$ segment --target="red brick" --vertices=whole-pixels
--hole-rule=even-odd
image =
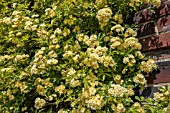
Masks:
[[[155,32],[154,22],[149,22],[145,23],[139,26],[139,28],[137,32],[138,32],[138,37],[146,36],[152,34],[156,33]]]
[[[135,23],[137,24],[149,21],[150,20],[154,17],[154,13],[151,11],[147,9],[144,9],[142,10],[137,13],[136,14],[134,18]]]
[[[170,1],[165,0],[161,0],[162,2],[160,7],[158,8],[153,8],[155,12],[155,13],[152,11],[146,8],[150,6],[145,5],[141,7],[139,12],[137,12],[134,18],[135,23],[137,24],[149,21],[149,20],[153,20],[157,17],[159,17],[170,14]]]
[[[135,23],[138,24],[149,21],[150,20],[155,20],[155,18],[159,18],[165,15],[166,15],[170,14],[170,1],[168,0],[161,0],[161,2],[162,2],[160,7],[158,8],[153,8],[155,12],[156,13],[154,13],[148,9],[146,8],[149,6],[145,5],[141,7],[139,12],[137,13],[136,14],[133,20],[134,20]]]
[[[166,0],[161,0],[162,3],[168,1]]]
[[[157,83],[170,83],[170,66],[161,66],[163,67],[159,67],[161,68],[160,73],[156,74],[156,76],[152,75],[151,75],[148,77],[146,77],[148,84]]]
[[[155,10],[157,11],[155,11],[158,17],[170,14],[170,1],[165,0],[163,1],[162,2],[160,7]]]
[[[148,56],[151,56],[149,57],[154,59],[156,64],[159,66],[160,70],[161,71],[155,71],[148,76],[147,74],[146,77],[148,84],[152,84],[155,83],[153,84],[157,83],[155,84],[160,83],[170,83],[170,48],[165,48],[167,49],[159,49],[159,50],[157,49],[153,51],[146,52],[145,54]]]
[[[143,39],[139,39],[139,41],[142,45],[142,51],[146,51],[158,49],[168,47],[170,47],[170,32],[165,32],[167,33],[163,33],[158,36],[154,36],[145,38]]]
[[[159,32],[165,32],[170,30],[170,16],[164,18],[160,18],[157,22],[158,33]]]

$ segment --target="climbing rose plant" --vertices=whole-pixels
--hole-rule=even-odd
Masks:
[[[132,20],[134,12],[137,12],[142,5],[149,7],[159,7],[161,2],[158,0],[87,0],[14,0],[1,0],[0,3],[0,85],[0,112],[3,113],[164,113],[168,104],[169,93],[166,87],[161,88],[162,93],[156,92],[153,98],[146,98],[136,95],[136,89],[143,89],[147,82],[144,75],[158,68],[153,59],[148,58],[140,51],[142,47],[135,36],[137,35],[137,28]]]

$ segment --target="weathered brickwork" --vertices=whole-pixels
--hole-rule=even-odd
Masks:
[[[162,49],[170,47],[170,31],[164,33],[160,33],[159,35],[156,35],[148,36],[144,38],[139,38],[140,43],[141,41],[142,47],[142,51],[146,52],[144,51],[156,50],[157,52],[157,49]]]
[[[159,65],[160,69],[160,72],[154,73],[157,75],[155,76],[151,75],[146,77],[148,81],[148,84],[155,84],[170,83],[170,0],[162,0],[162,3],[160,7],[158,8],[154,8],[155,12],[154,12],[151,10],[143,8],[136,14],[134,20],[137,25],[138,23],[138,38],[142,45],[142,51],[155,60],[155,62]]]

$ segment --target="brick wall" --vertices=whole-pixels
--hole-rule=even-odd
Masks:
[[[146,76],[148,83],[149,86],[156,86],[156,87],[161,84],[165,85],[170,83],[170,0],[162,0],[162,3],[160,7],[158,8],[154,8],[155,12],[155,14],[153,11],[144,8],[138,12],[135,16],[134,20],[137,25],[138,23],[138,28],[139,28],[138,32],[138,36],[139,40],[142,45],[142,51],[149,56],[155,60],[155,61],[159,66],[161,71],[154,76],[155,75]],[[148,93],[148,96],[153,96],[153,92],[156,91],[155,87],[149,87],[150,93],[147,92],[147,90],[144,92]],[[146,94],[144,94],[145,95],[146,97]]]
[[[160,64],[161,71],[156,77],[153,82],[154,83],[165,83],[169,82],[170,84],[170,0],[162,0],[162,3],[160,7],[159,8],[155,8],[155,14],[154,12],[147,9],[143,9],[137,13],[134,19],[135,23],[137,23],[139,27],[138,33],[138,37],[140,42],[142,45],[142,51],[148,55],[156,61],[159,66]],[[151,83],[151,79],[149,82]]]

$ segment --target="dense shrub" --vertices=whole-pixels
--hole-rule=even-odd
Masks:
[[[146,84],[144,74],[151,72],[157,68],[153,60],[148,58],[140,52],[142,46],[135,37],[137,35],[135,26],[132,20],[133,15],[141,5],[145,4],[149,7],[154,6],[160,7],[160,0],[95,0],[36,0],[0,0],[0,70],[0,113],[20,113],[24,112],[33,113],[65,113],[69,112],[74,113],[143,113],[157,113],[165,112],[168,103],[169,93],[166,87],[161,88],[162,93],[155,93],[153,99],[149,98],[145,99],[139,96],[135,93],[138,88],[143,89]],[[142,104],[144,102],[147,104]]]

